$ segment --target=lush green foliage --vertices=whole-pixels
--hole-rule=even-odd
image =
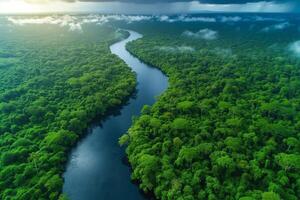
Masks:
[[[145,191],[154,191],[156,198],[186,200],[198,199],[221,200],[230,199],[295,200],[300,198],[300,139],[300,71],[298,58],[293,58],[288,50],[289,43],[299,40],[296,25],[283,30],[264,33],[261,29],[277,22],[256,22],[208,23],[162,23],[155,25],[153,22],[148,30],[143,29],[143,25],[134,26],[138,31],[142,31],[145,37],[128,45],[130,51],[146,62],[163,70],[170,78],[170,86],[153,107],[146,106],[141,117],[137,119],[127,135],[121,138],[123,143],[129,141],[127,152],[133,171],[132,178],[140,181],[140,187]],[[186,30],[196,31],[206,28],[218,31],[218,38],[214,40],[207,40],[181,35]],[[179,47],[184,47],[182,52]]]
[[[108,109],[120,105],[124,99],[132,93],[136,84],[134,74],[120,59],[110,53],[109,45],[125,36],[108,27],[100,26],[85,26],[83,32],[71,32],[64,28],[52,25],[44,25],[8,26],[2,25],[0,29],[0,142],[0,199],[5,200],[11,199],[22,200],[52,199],[65,198],[60,195],[63,183],[62,175],[68,155],[70,149],[82,135],[87,127],[88,123],[97,116],[102,117]]]

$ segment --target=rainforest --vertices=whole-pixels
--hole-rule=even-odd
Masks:
[[[300,200],[300,15],[296,13],[218,13],[193,14],[52,14],[0,15],[0,200],[94,200],[98,199],[155,200]]]

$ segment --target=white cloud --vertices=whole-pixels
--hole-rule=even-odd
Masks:
[[[162,22],[173,22],[175,21],[170,21],[170,17],[166,15],[161,15],[163,16],[157,16],[158,20]]]
[[[153,19],[152,18],[152,16],[142,15],[97,15],[94,17],[98,18],[99,23],[100,22],[104,22],[112,20],[121,21],[125,21],[129,23],[134,22],[149,20]]]
[[[80,23],[70,23],[69,26],[69,30],[72,31],[77,31],[82,32],[82,28]]]
[[[198,16],[196,17],[189,15],[170,16],[166,15],[157,15],[151,18],[151,19],[163,22],[167,22],[171,23],[176,22],[209,22],[207,23],[220,22],[227,23],[227,22],[254,21],[269,21],[282,22],[286,20],[287,19],[276,17],[265,17],[256,15],[254,16],[222,16],[216,17]]]
[[[162,46],[158,47],[158,46],[154,48],[159,49],[157,50],[167,52],[174,53],[189,53],[194,51],[196,50],[192,47],[188,46]]]
[[[288,49],[293,53],[295,53],[293,54],[300,57],[300,40],[298,41],[296,41],[289,45]]]
[[[218,47],[213,50],[211,51],[214,53],[219,56],[225,57],[229,57],[233,56],[232,49],[228,48],[222,48]]]
[[[178,22],[187,22],[185,23],[194,22],[205,23],[228,22],[251,21],[280,21],[281,23],[275,25],[270,27],[266,27],[264,31],[284,29],[290,25],[288,22],[283,22],[278,18],[269,18],[258,16],[226,16],[212,17],[202,16],[180,15],[176,16],[160,15],[123,15],[116,14],[112,15],[96,14],[91,15],[62,15],[64,16],[59,15],[41,16],[7,17],[7,20],[13,24],[22,26],[28,24],[47,24],[58,25],[62,27],[68,27],[70,31],[83,31],[83,24],[87,24],[92,23],[100,25],[113,21],[123,21],[127,23],[139,22],[144,21],[155,21],[171,23]],[[200,38],[209,40],[217,38],[217,33],[214,31],[204,30],[199,31],[198,33],[194,33],[187,31],[184,35]]]
[[[242,20],[243,19],[239,16],[222,16],[220,19],[221,22],[238,22]]]
[[[267,21],[282,22],[286,21],[286,19],[281,17],[268,17],[256,15],[255,16],[251,15],[247,15],[249,16],[242,16],[244,17],[238,16],[221,16],[217,19],[221,22],[241,22],[239,21],[245,22],[249,22],[249,21],[253,22],[257,22],[262,21],[260,22]]]
[[[212,17],[189,17],[181,15],[182,16],[179,16],[177,20],[183,22],[216,22],[216,19]]]
[[[171,17],[166,15],[157,15],[155,18],[155,20],[162,22],[167,22],[171,23],[176,22],[216,22],[216,19],[212,17],[193,17],[185,15],[181,15],[174,17],[175,16]]]
[[[98,23],[99,21],[100,20],[96,17],[94,17],[90,18],[92,17],[87,17],[85,20],[84,18],[82,22],[85,23]]]
[[[128,23],[151,20],[155,17],[154,16],[146,15],[87,15],[89,16],[84,16],[78,19],[81,19],[81,23],[95,23],[100,24],[107,23],[111,21],[124,21]]]
[[[278,30],[282,30],[292,25],[288,22],[282,22],[284,23],[279,23],[274,25],[263,28],[262,31],[265,32],[273,31]]]
[[[213,40],[217,38],[218,36],[218,35],[217,31],[216,31],[209,29],[204,29],[200,30],[198,32],[186,31],[183,32],[183,36],[195,38],[205,39],[206,40]]]
[[[29,24],[40,24],[38,25],[45,24],[58,25],[62,27],[69,27],[69,30],[72,31],[82,31],[81,22],[78,22],[78,20],[76,17],[67,15],[63,15],[65,16],[55,16],[35,17],[23,18],[17,17],[8,17],[7,20],[12,23],[16,25],[23,26]]]
[[[154,17],[152,16],[140,15],[99,15],[77,16],[72,16],[68,15],[60,16],[55,15],[51,16],[47,16],[41,17],[42,16],[28,17],[7,17],[7,20],[13,24],[17,25],[22,26],[29,24],[45,24],[58,25],[62,27],[68,27],[70,31],[78,31],[82,32],[82,25],[91,23],[100,24],[108,23],[110,21],[124,21],[128,23],[129,23],[146,20],[150,20]]]
[[[146,20],[150,20],[154,17],[152,16],[138,15],[99,15],[77,16],[69,16],[71,15],[58,16],[52,15],[54,16],[50,16],[40,17],[41,16],[33,17],[8,17],[7,20],[16,25],[37,24],[48,24],[64,26],[72,26],[72,30],[74,26],[78,27],[75,29],[79,29],[79,25],[90,23],[94,23],[101,24],[106,23],[113,20],[118,21],[125,21],[128,23]]]
[[[6,18],[12,23],[17,25],[36,24],[50,24],[64,26],[70,26],[71,23],[73,23],[72,26],[73,28],[75,22],[78,26],[79,25],[91,23],[102,24],[107,23],[111,21],[124,21],[127,23],[155,20],[156,21],[172,23],[175,22],[216,22],[216,19],[211,17],[193,17],[182,15],[172,17],[165,15],[120,15],[114,14],[116,15],[111,15],[93,14],[95,15],[79,16],[72,16],[68,15],[62,16],[54,16],[56,15],[51,16],[39,17],[40,16],[34,17],[10,17]]]
[[[280,21],[278,22],[283,21],[286,19],[281,18],[269,17],[255,16],[253,17],[251,17],[250,20],[253,21]]]
[[[14,24],[19,25],[34,24],[60,24],[63,22],[60,20],[54,18],[54,17],[46,16],[48,17],[36,18],[19,18],[9,17],[6,19]]]

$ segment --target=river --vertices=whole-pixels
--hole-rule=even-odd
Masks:
[[[114,44],[110,47],[111,52],[121,58],[137,75],[137,94],[129,100],[128,104],[122,107],[120,111],[117,115],[111,116],[104,121],[90,127],[89,132],[78,144],[72,151],[64,175],[64,181],[63,192],[72,200],[139,200],[146,199],[135,184],[132,183],[130,177],[130,167],[124,163],[125,153],[125,148],[121,148],[118,144],[118,138],[128,130],[132,123],[132,117],[139,115],[143,105],[151,105],[156,101],[155,97],[161,94],[168,86],[168,79],[161,71],[145,64],[128,52],[125,47],[128,42],[133,41],[142,37],[138,32],[130,31],[130,36],[126,39]]]

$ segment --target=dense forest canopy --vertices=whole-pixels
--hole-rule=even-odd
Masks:
[[[128,33],[118,32],[113,28],[106,26],[85,25],[82,29],[55,25],[36,24],[16,25],[7,22],[6,18],[0,18],[0,25],[0,153],[0,200],[26,200],[49,199],[56,200],[64,197],[60,196],[63,182],[62,175],[70,149],[86,130],[88,124],[96,117],[103,117],[107,110],[120,105],[134,90],[136,82],[134,73],[116,56],[111,54],[109,48],[110,44],[127,37]]]
[[[153,192],[158,199],[177,199],[183,200],[204,199],[217,200],[221,199],[258,200],[296,200],[300,198],[300,106],[300,44],[299,20],[296,16],[280,15],[273,19],[265,16],[255,21],[243,20],[247,16],[238,17],[229,15],[225,20],[201,22],[149,22],[126,25],[143,33],[144,38],[129,44],[128,49],[145,62],[158,67],[170,77],[170,86],[153,107],[145,106],[142,116],[135,121],[133,127],[119,141],[123,144],[128,143],[127,152],[133,171],[132,178],[140,182],[140,187],[145,191]]]
[[[143,34],[143,38],[128,44],[127,49],[145,62],[159,68],[169,77],[170,86],[153,107],[145,106],[140,117],[134,119],[133,126],[120,140],[120,144],[127,144],[127,153],[132,169],[132,179],[137,180],[141,189],[147,192],[153,192],[157,199],[184,200],[202,199],[217,200],[221,199],[230,200],[296,200],[300,198],[300,105],[300,19],[299,15],[249,14],[201,14],[203,15],[145,16],[103,15],[76,16],[0,17],[0,199],[7,200],[65,199],[61,192],[63,182],[62,175],[69,151],[85,132],[88,125],[96,116],[102,118],[109,109],[120,105],[134,90],[137,81],[131,70],[118,58],[109,52],[109,45],[129,35],[123,31],[118,31],[116,27],[135,30]]]

